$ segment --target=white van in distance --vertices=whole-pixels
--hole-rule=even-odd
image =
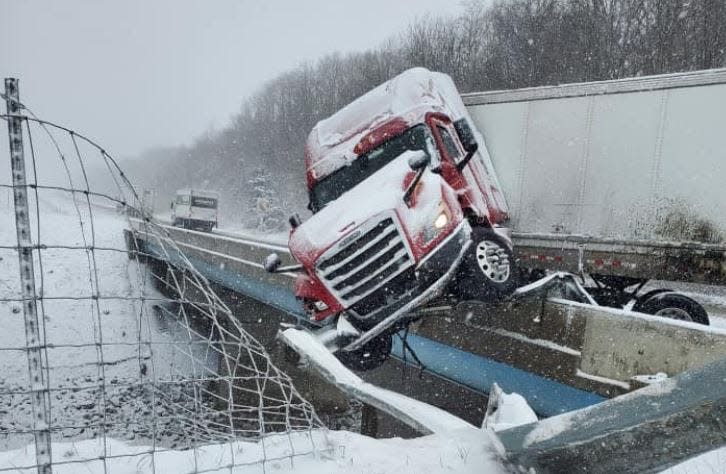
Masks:
[[[185,189],[177,190],[174,201],[171,204],[171,217],[172,225],[188,229],[202,230],[209,232],[214,227],[218,226],[218,207],[219,193],[212,191]]]

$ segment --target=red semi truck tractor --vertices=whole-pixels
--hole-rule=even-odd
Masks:
[[[507,223],[507,207],[481,135],[476,131],[452,80],[446,75],[415,67],[372,90],[314,127],[306,143],[305,160],[311,217],[304,222],[293,216],[289,244],[290,252],[300,265],[294,288],[297,297],[302,300],[311,321],[334,330],[336,337],[327,340],[344,360],[362,368],[377,364],[373,355],[387,356],[391,335],[411,320],[412,311],[446,291],[466,299],[493,300],[509,294],[514,288],[512,245]],[[269,271],[290,271],[292,267],[279,268],[280,259],[272,255],[265,264]]]

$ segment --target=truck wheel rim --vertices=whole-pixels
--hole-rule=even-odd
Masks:
[[[508,280],[510,273],[510,266],[509,257],[504,248],[495,242],[488,240],[483,240],[478,243],[476,250],[476,259],[480,270],[490,280],[497,283],[502,283]]]
[[[685,321],[694,321],[688,312],[680,308],[670,307],[659,310],[654,315],[671,319]]]

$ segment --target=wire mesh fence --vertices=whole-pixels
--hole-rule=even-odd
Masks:
[[[323,425],[310,404],[297,392],[289,377],[275,366],[262,346],[244,330],[232,313],[152,215],[147,196],[141,198],[110,154],[85,136],[39,118],[18,101],[16,80],[5,80],[7,114],[1,115],[9,130],[8,146],[0,152],[0,220],[0,472],[232,472],[244,467],[244,472],[264,472],[280,462],[293,463],[297,457],[315,455],[328,449]],[[173,266],[136,250],[131,234],[122,232],[132,224],[152,237]]]

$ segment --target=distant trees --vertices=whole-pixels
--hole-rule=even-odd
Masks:
[[[469,0],[462,14],[454,18],[425,17],[414,22],[399,35],[384,42],[376,49],[350,55],[332,54],[287,72],[270,81],[243,103],[239,112],[230,125],[221,131],[201,137],[192,147],[153,151],[153,162],[164,164],[150,175],[148,159],[144,160],[144,173],[137,176],[145,186],[161,188],[161,192],[172,192],[176,187],[193,186],[204,180],[223,193],[228,222],[241,222],[241,214],[256,192],[245,185],[260,168],[275,176],[269,184],[285,213],[303,212],[307,201],[304,186],[303,152],[306,136],[317,121],[328,116],[368,90],[410,67],[421,66],[451,74],[462,92],[610,79],[726,66],[726,0],[519,0],[501,1],[486,7],[481,1]]]
[[[248,229],[263,232],[275,232],[283,230],[286,219],[285,213],[279,205],[279,201],[276,195],[274,187],[274,178],[269,170],[260,168],[256,169],[247,183],[251,197],[247,213],[245,215],[243,221]]]

